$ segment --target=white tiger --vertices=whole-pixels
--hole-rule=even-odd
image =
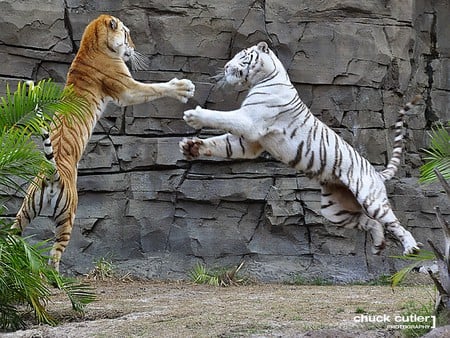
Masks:
[[[405,255],[419,251],[419,245],[408,230],[404,229],[393,212],[389,203],[384,182],[394,176],[398,169],[403,145],[403,115],[419,101],[417,97],[400,111],[396,127],[396,135],[392,157],[386,169],[379,172],[364,158],[332,130],[313,115],[299,97],[282,64],[264,41],[241,51],[225,65],[223,80],[232,85],[246,86],[250,90],[239,109],[225,112],[200,108],[184,111],[184,120],[191,126],[197,129],[208,127],[229,131],[226,134],[205,139],[193,138],[180,141],[180,149],[187,158],[194,158],[201,155],[231,158],[256,158],[265,150],[277,159],[319,181],[321,186],[321,214],[333,223],[342,226],[362,229],[369,232],[373,241],[373,253],[378,255],[385,246],[384,227],[402,243]]]

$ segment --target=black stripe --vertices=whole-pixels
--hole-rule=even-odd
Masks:
[[[297,103],[293,106],[288,108],[288,109],[280,111],[277,116],[277,117],[283,114],[288,113],[294,112],[298,112],[297,114],[291,117],[293,121],[296,121],[296,119],[303,111],[300,110],[300,106],[301,102],[300,102],[298,103]],[[277,107],[277,106],[268,106],[270,108]],[[280,107],[282,106],[278,106],[278,107]]]
[[[296,134],[298,127],[295,127],[293,131],[291,132],[290,137],[291,139],[294,138],[294,137]]]
[[[229,158],[231,157],[233,152],[232,153],[232,148],[229,138],[229,136],[227,136],[226,139],[226,143],[227,143],[226,147],[227,157]]]
[[[313,117],[312,113],[308,110],[303,122],[302,123],[300,126],[301,129],[306,123],[307,123],[310,118],[314,118]]]
[[[289,100],[289,102],[278,105],[271,105],[269,106],[270,105],[266,106],[270,108],[275,108],[284,107],[292,105],[295,101],[300,100],[298,95],[296,94],[290,102]],[[291,109],[293,109],[292,107]]]
[[[245,154],[245,148],[243,142],[242,137],[239,137],[239,141],[240,145],[243,155]]]
[[[269,93],[267,92],[251,92],[246,96],[246,100],[250,97],[254,95],[269,95]]]
[[[314,165],[314,160],[315,156],[314,151],[315,150],[311,151],[311,156],[306,168],[306,171],[310,171],[311,169]]]
[[[63,195],[64,195],[64,187],[62,184],[59,188],[59,192],[55,205],[52,218],[54,219],[60,215],[61,215],[61,211],[59,214],[58,212],[58,216],[56,216],[56,212],[57,212],[59,205]]]
[[[342,209],[338,211],[333,215],[336,216],[349,215],[352,213],[346,210]],[[341,222],[343,222],[342,220]]]
[[[93,69],[97,71],[101,74],[108,78],[117,82],[118,82],[124,86],[126,86],[127,85],[123,82],[118,79],[120,78],[117,78],[117,72],[116,74],[115,72],[113,77],[110,73],[102,72],[100,69],[100,68],[95,67],[90,64],[85,63],[81,61],[77,60],[79,64],[81,64],[85,66]],[[120,73],[121,74],[128,78],[130,78],[130,74]]]
[[[277,86],[287,86],[291,88],[294,88],[292,84],[288,83],[284,83],[278,82],[276,83],[268,84],[264,85],[260,85],[260,83],[254,86],[253,88],[257,87],[259,88],[263,88]]]
[[[360,192],[360,188],[362,188],[363,184],[361,181],[361,177],[358,177],[356,181],[356,187],[354,192],[354,196],[357,198],[358,197]]]
[[[339,139],[337,135],[337,134],[334,133],[335,139],[335,145],[334,149],[335,155],[335,160],[334,162],[332,171],[333,173],[336,177],[340,177],[340,173],[342,162],[342,153],[339,146]],[[339,169],[339,174],[338,172]]]
[[[329,207],[334,205],[335,203],[333,201],[329,201],[328,204],[323,204],[321,205],[321,209],[325,209]]]
[[[265,83],[271,80],[277,76],[278,75],[278,71],[276,67],[268,76],[257,84],[258,85]]]
[[[56,227],[57,228],[66,223],[70,220],[70,216],[68,217],[66,217],[62,219],[63,220],[57,222]],[[63,235],[64,235],[64,233],[60,234]]]
[[[306,156],[308,155],[312,148],[311,146],[312,144],[313,138],[315,138],[315,136],[317,129],[318,125],[318,121],[316,118],[313,123],[313,125],[309,130],[307,138],[307,149],[305,155]]]
[[[323,135],[325,134],[323,133],[327,134],[327,130],[324,128],[322,128],[322,130],[320,140],[319,155],[320,163],[319,174],[320,174],[325,170],[327,162],[326,160],[327,158],[327,148],[325,144],[327,137]]]
[[[387,208],[385,208],[381,214],[382,215],[380,215],[376,218],[381,220],[385,215],[386,217],[386,215],[390,210]]]
[[[301,160],[303,155],[302,155],[304,143],[304,141],[301,141],[297,148],[296,156],[295,156],[293,160],[291,160],[288,164],[292,167],[296,167]]]

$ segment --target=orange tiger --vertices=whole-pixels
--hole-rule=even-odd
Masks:
[[[184,103],[194,95],[195,88],[191,81],[174,79],[166,83],[146,84],[138,82],[133,79],[125,62],[129,61],[137,68],[141,68],[143,64],[141,55],[135,51],[129,30],[118,18],[108,15],[101,15],[87,26],[83,34],[79,50],[69,69],[66,85],[72,85],[75,92],[86,99],[89,108],[84,120],[69,121],[61,116],[59,123],[51,127],[50,135],[44,135],[44,151],[47,158],[55,163],[55,176],[42,179],[42,175],[36,178],[30,186],[12,227],[22,232],[25,228],[41,211],[46,206],[51,206],[53,212],[51,218],[56,225],[55,242],[50,253],[50,264],[58,271],[61,257],[70,239],[78,202],[77,186],[77,166],[95,127],[96,123],[100,118],[108,102],[113,102],[120,106],[139,104],[163,97],[173,97]]]

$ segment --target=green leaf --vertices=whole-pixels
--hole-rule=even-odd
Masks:
[[[6,133],[0,133],[0,190],[4,190],[4,188],[21,189],[21,187],[13,177],[16,177],[27,180],[36,176],[41,172],[49,172],[53,167],[51,163],[47,161],[27,132],[23,130],[13,129]]]
[[[432,182],[438,180],[433,170],[437,168],[446,180],[450,179],[450,136],[448,131],[444,125],[440,124],[429,133],[430,141],[430,145],[429,149],[423,149],[426,155],[424,156],[425,164],[420,169],[420,182]]]
[[[435,254],[431,251],[425,250],[421,250],[416,254],[412,254],[404,256],[391,256],[391,258],[395,258],[405,260],[414,261],[414,263],[406,266],[394,274],[390,277],[392,287],[394,287],[401,283],[408,274],[416,267],[422,264],[427,261],[431,261],[436,259]]]
[[[12,94],[8,85],[7,92],[5,97],[0,99],[0,127],[8,130],[17,128],[26,130],[32,134],[41,135],[41,127],[50,125],[52,123],[57,125],[63,117],[71,123],[74,119],[83,120],[89,111],[89,105],[85,99],[76,94],[72,86],[68,86],[63,88],[54,83],[51,79],[39,81],[36,85],[26,85],[23,83],[19,83],[16,91]]]

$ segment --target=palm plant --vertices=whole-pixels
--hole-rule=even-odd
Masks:
[[[443,124],[439,124],[433,128],[429,134],[430,138],[430,148],[423,150],[426,155],[424,157],[425,162],[421,167],[419,181],[425,183],[431,183],[439,179],[445,188],[444,181],[450,179],[450,134]],[[410,265],[397,272],[392,278],[392,281],[394,286],[401,282],[407,274],[417,266],[421,265],[425,261],[433,260],[436,258],[433,252],[429,251],[421,250],[418,254],[414,254],[403,257],[394,257],[415,261]]]
[[[450,179],[450,134],[444,125],[440,124],[431,130],[430,135],[430,148],[424,150],[426,156],[424,157],[425,163],[420,169],[420,182],[432,182],[438,180],[434,170],[437,169],[446,180]]]
[[[7,86],[6,96],[0,99],[0,188],[3,192],[6,188],[22,189],[17,182],[17,178],[30,182],[36,175],[50,171],[54,169],[51,164],[47,161],[33,139],[33,135],[40,135],[43,128],[47,128],[52,124],[58,124],[61,117],[71,120],[82,118],[86,107],[84,99],[77,96],[70,86],[62,89],[50,80],[44,80],[35,85],[31,84],[27,85],[19,83],[17,90],[13,94]],[[55,286],[65,291],[75,310],[82,312],[85,304],[93,301],[95,297],[92,291],[88,286],[73,279],[63,277],[47,265],[48,258],[43,253],[48,250],[46,242],[30,245],[24,238],[17,236],[9,229],[10,225],[5,219],[0,219],[0,329],[16,329],[24,326],[23,311],[21,305],[26,305],[34,311],[34,316],[39,323],[55,324],[55,321],[46,310],[46,305],[50,299],[51,287]],[[5,211],[0,207],[0,215]]]
[[[450,323],[450,225],[441,213],[439,206],[435,206],[437,221],[443,230],[444,246],[443,252],[432,240],[427,241],[433,251],[426,251],[422,250],[419,254],[406,257],[406,259],[415,261],[414,263],[402,269],[392,276],[392,282],[393,286],[401,282],[408,273],[415,267],[422,264],[425,261],[435,260],[437,264],[437,275],[428,267],[428,272],[436,287],[438,294],[435,305],[435,312],[444,324]],[[424,157],[425,163],[420,169],[420,182],[432,182],[438,180],[444,189],[450,200],[450,185],[448,181],[450,178],[450,136],[445,126],[441,124],[431,130],[430,137],[430,148],[425,150],[426,156]]]
[[[24,238],[15,235],[8,231],[8,226],[4,225],[0,231],[0,329],[16,329],[24,326],[23,316],[27,311],[22,312],[18,309],[23,304],[29,305],[34,312],[35,317],[39,323],[56,324],[55,320],[45,308],[50,299],[52,286],[56,286],[67,294],[75,311],[82,312],[85,305],[93,301],[95,296],[89,286],[71,278],[63,277],[46,263],[48,259],[44,254],[48,249],[45,242],[30,245]]]

